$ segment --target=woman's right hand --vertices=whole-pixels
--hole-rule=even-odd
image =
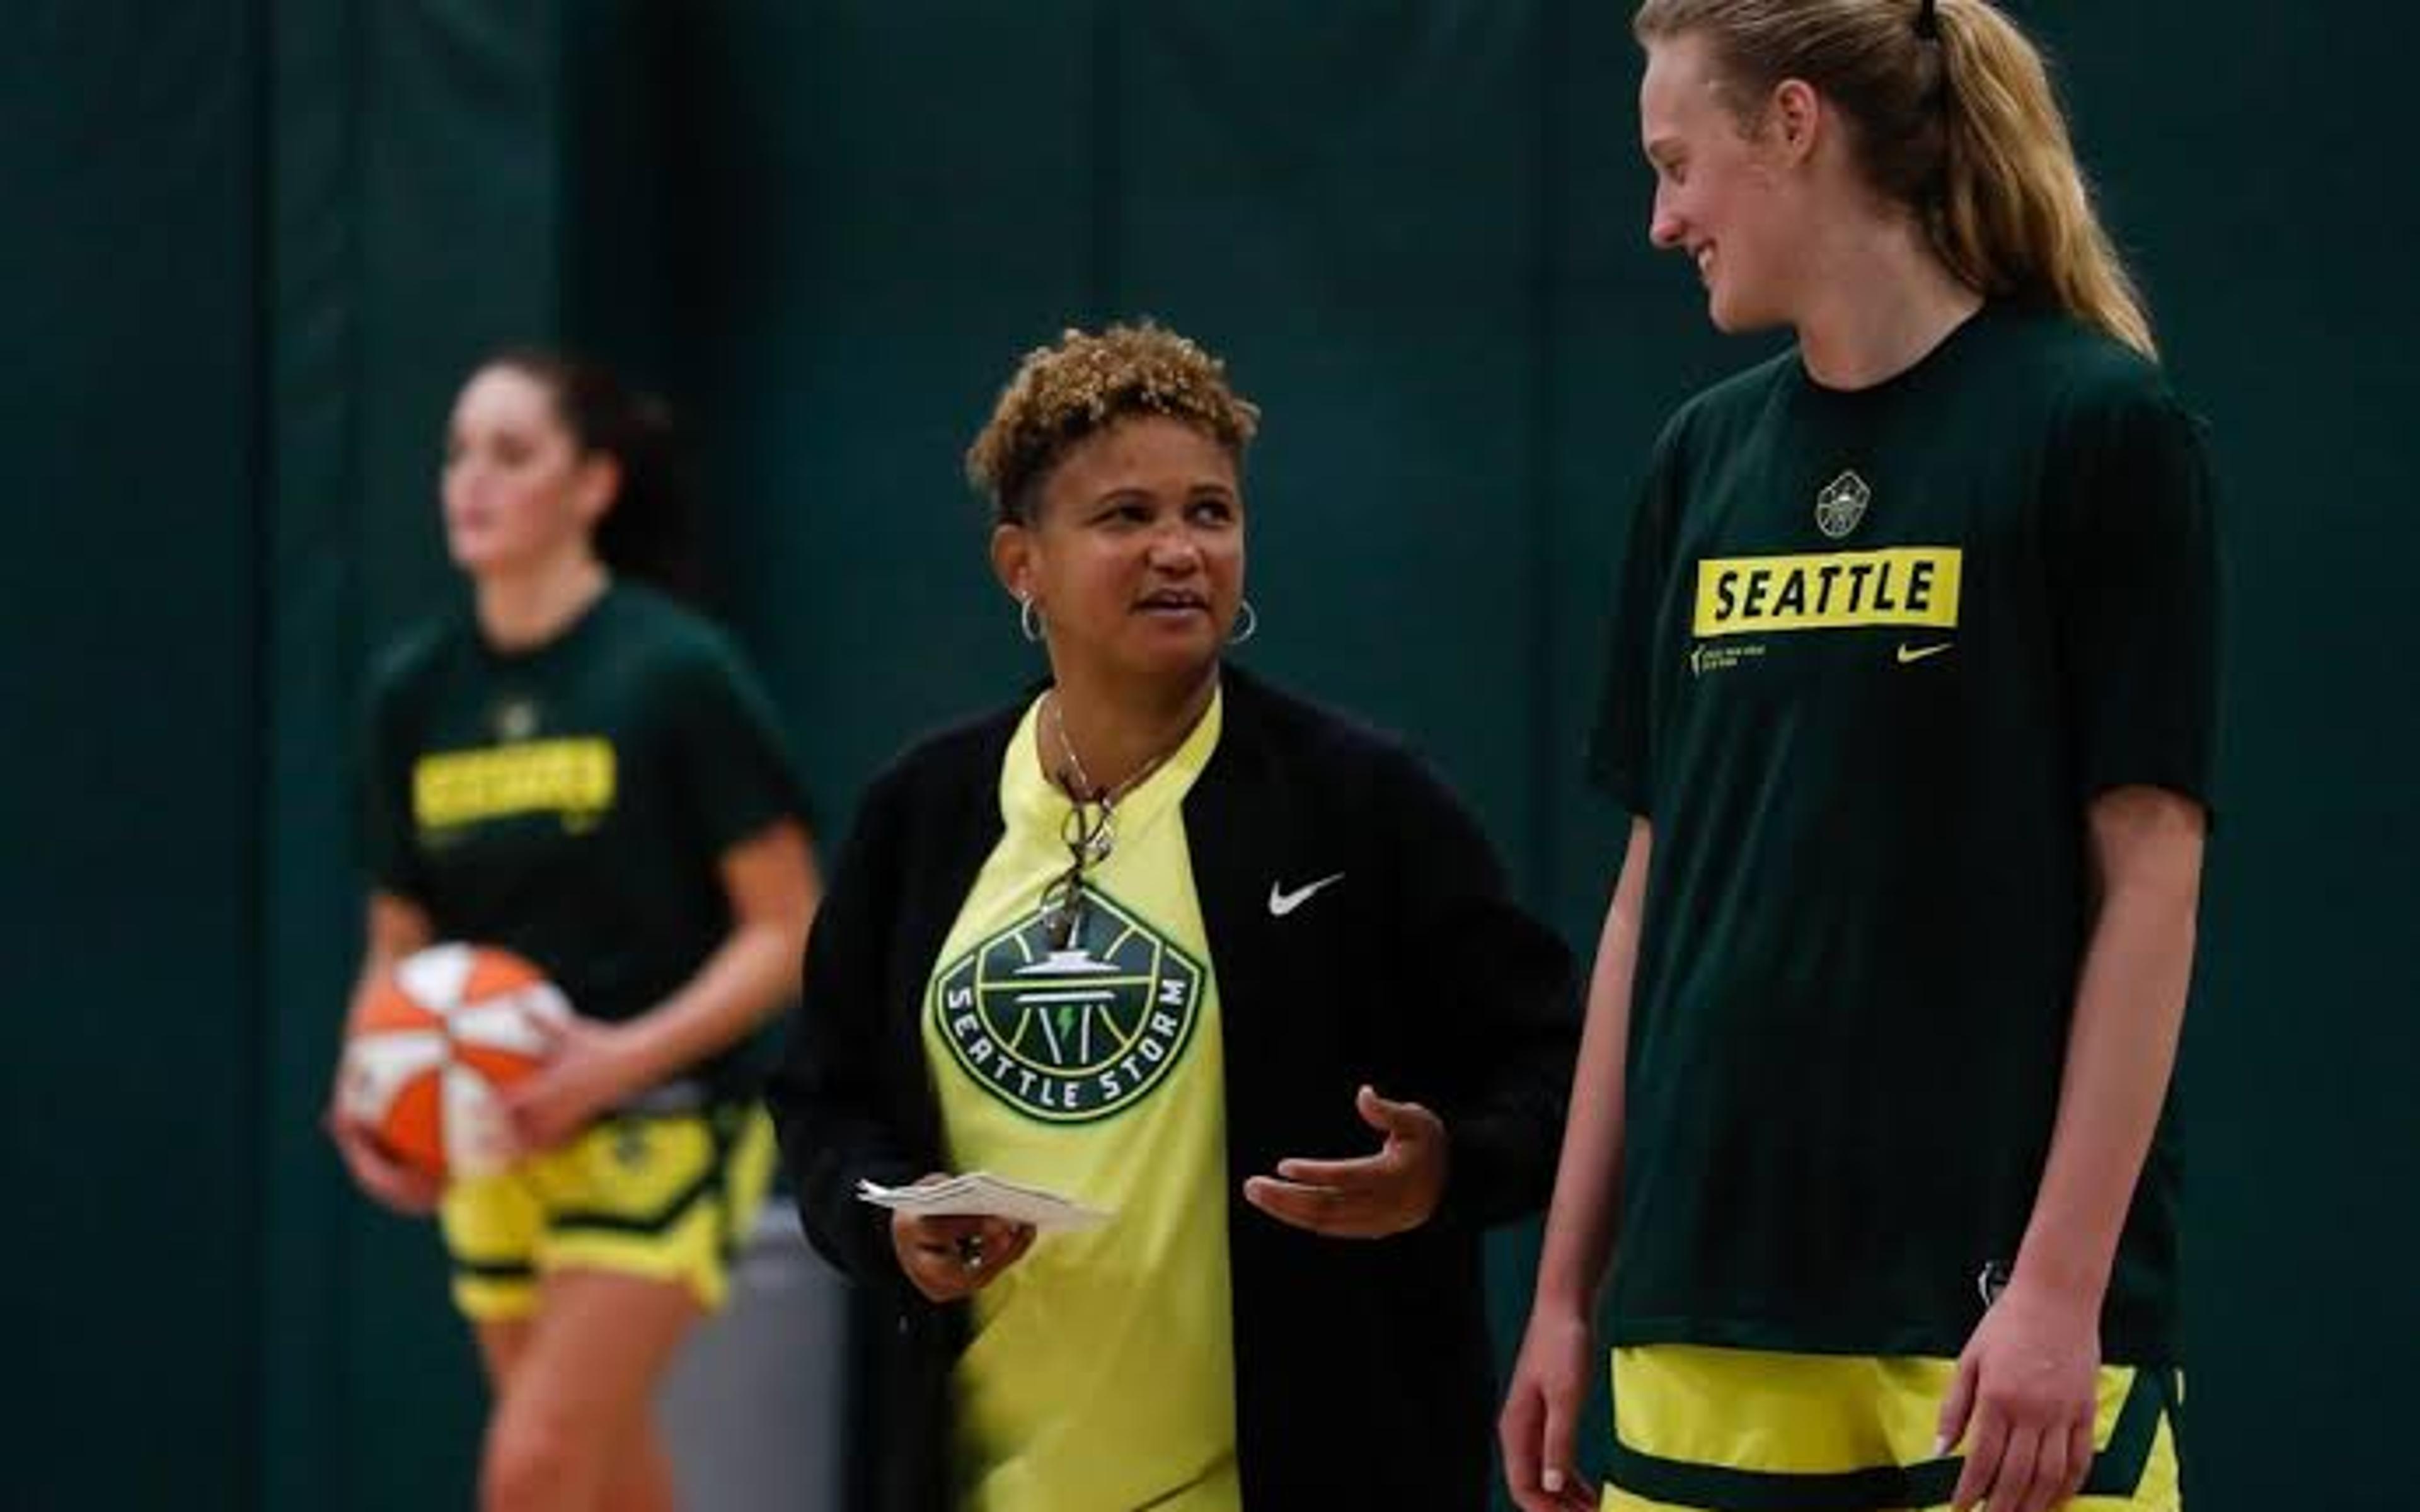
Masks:
[[[1541,1301],[1534,1305],[1498,1422],[1500,1446],[1511,1495],[1523,1512],[1591,1512],[1598,1504],[1597,1491],[1577,1473],[1574,1453],[1576,1425],[1585,1406],[1597,1360],[1593,1330],[1584,1312]]]
[[[335,1146],[354,1181],[368,1196],[399,1214],[423,1216],[436,1210],[444,1186],[441,1178],[395,1159],[380,1146],[368,1128],[333,1103],[322,1117],[322,1125]]]
[[[984,1288],[1024,1256],[1036,1235],[1032,1227],[995,1217],[962,1215],[918,1215],[893,1210],[891,1220],[892,1242],[902,1271],[921,1294],[936,1304],[960,1301]],[[921,1185],[945,1179],[937,1172],[915,1183]]]

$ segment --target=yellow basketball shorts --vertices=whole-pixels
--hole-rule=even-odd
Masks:
[[[618,1114],[607,1117],[569,1143],[497,1175],[455,1182],[446,1190],[440,1215],[453,1271],[453,1295],[461,1313],[475,1321],[503,1321],[529,1316],[537,1308],[539,1279],[554,1270],[582,1269],[686,1285],[707,1311],[721,1306],[727,1293],[729,1264],[763,1201],[774,1165],[774,1141],[768,1115],[752,1104],[730,1104],[675,1114]]]
[[[1963,1465],[1960,1457],[1932,1458],[1938,1412],[1954,1377],[1955,1362],[1942,1359],[1823,1356],[1678,1345],[1615,1349],[1612,1360],[1615,1443],[1602,1504],[1606,1512],[1921,1512],[1947,1507]],[[2110,1365],[2100,1372],[2094,1464],[2071,1512],[2181,1512],[2177,1432],[2183,1381],[2176,1371]]]

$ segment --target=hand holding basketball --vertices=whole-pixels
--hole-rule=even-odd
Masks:
[[[542,1026],[551,1051],[545,1063],[504,1093],[504,1105],[518,1147],[526,1153],[556,1148],[575,1136],[600,1114],[645,1086],[650,1077],[628,1026],[583,1018],[573,1013]]]
[[[444,1185],[442,1178],[395,1158],[380,1147],[371,1126],[345,1113],[339,1096],[333,1096],[321,1120],[357,1186],[382,1206],[406,1216],[423,1216],[436,1209]]]
[[[532,964],[501,949],[449,942],[409,955],[367,987],[349,1030],[328,1127],[357,1182],[380,1202],[403,1211],[427,1211],[449,1177],[500,1171],[521,1153],[502,1102],[504,1090],[534,1075],[551,1053],[551,1026],[572,1018],[565,998]]]

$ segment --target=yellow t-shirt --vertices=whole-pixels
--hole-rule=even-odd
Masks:
[[[1180,749],[1114,808],[1114,850],[1086,872],[1081,927],[1067,950],[1052,950],[1043,893],[1070,865],[1063,830],[1071,804],[1044,775],[1037,752],[1038,700],[1011,742],[999,784],[1004,828],[944,943],[927,997],[922,1035],[937,1084],[950,1165],[1042,1185],[1116,1214],[1096,1230],[1045,1237],[972,1301],[972,1338],[954,1373],[958,1505],[975,1512],[1238,1512],[1219,1006],[1179,806],[1218,743],[1223,706],[1217,698]]]

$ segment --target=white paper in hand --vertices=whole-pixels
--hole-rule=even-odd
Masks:
[[[1016,1183],[978,1171],[919,1186],[889,1187],[861,1180],[857,1191],[861,1201],[917,1215],[993,1217],[1031,1226],[1040,1234],[1081,1230],[1106,1222],[1111,1214],[1043,1189]]]

